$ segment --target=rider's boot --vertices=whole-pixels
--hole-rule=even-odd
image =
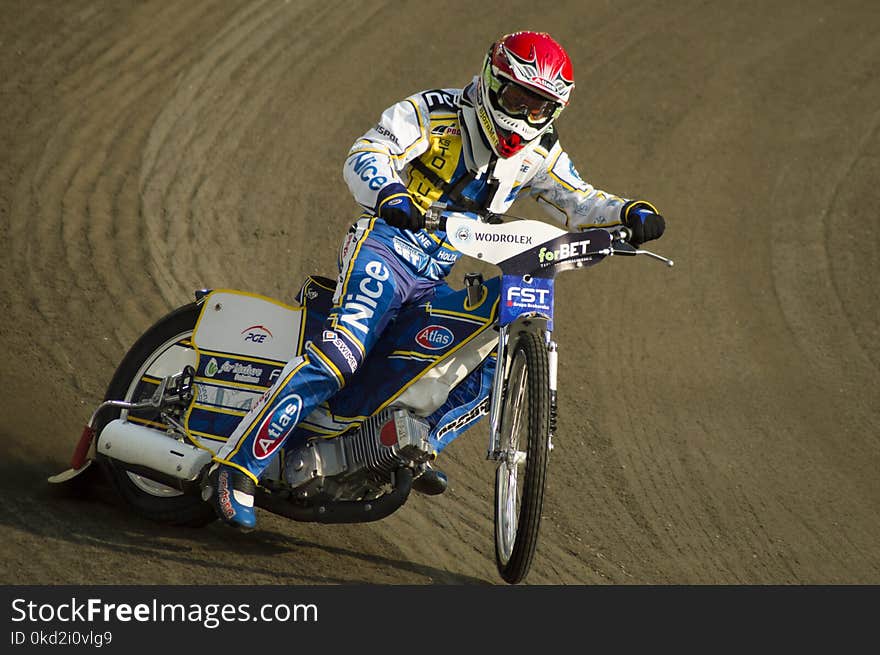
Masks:
[[[256,516],[254,508],[254,495],[256,486],[252,478],[234,467],[225,464],[215,463],[210,470],[202,494],[204,499],[209,501],[220,519],[226,523],[244,532],[248,532],[254,529],[256,525]]]
[[[425,463],[421,475],[414,479],[412,485],[413,490],[426,495],[438,495],[444,493],[448,487],[448,478],[444,472],[431,466],[429,463]]]

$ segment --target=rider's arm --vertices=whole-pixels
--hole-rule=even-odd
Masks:
[[[622,198],[596,188],[582,179],[556,138],[541,143],[548,148],[545,163],[531,181],[530,195],[536,198],[551,217],[571,230],[581,230],[597,227],[610,227],[619,225],[624,222],[631,212],[642,207],[655,211],[652,205],[645,201]]]
[[[344,164],[343,176],[355,200],[367,209],[379,213],[381,205],[406,192],[400,173],[407,163],[425,151],[429,144],[429,116],[427,106],[420,95],[413,95],[385,110],[377,124],[356,141],[350,150]]]

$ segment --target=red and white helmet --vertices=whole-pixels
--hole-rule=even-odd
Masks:
[[[486,56],[480,80],[476,104],[476,112],[481,128],[496,154],[505,158],[511,156],[544,133],[567,105],[574,83],[572,63],[564,49],[546,33],[521,31],[503,37],[491,46]]]

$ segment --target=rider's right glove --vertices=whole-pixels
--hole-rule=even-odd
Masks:
[[[634,246],[638,246],[648,241],[660,238],[665,230],[665,219],[652,205],[643,201],[633,201],[625,204],[621,211],[621,219],[624,225],[633,233],[629,240]]]
[[[423,214],[413,202],[411,197],[404,186],[398,182],[394,182],[383,188],[379,193],[376,210],[376,214],[380,217],[389,225],[397,228],[418,231],[425,227],[425,219]]]

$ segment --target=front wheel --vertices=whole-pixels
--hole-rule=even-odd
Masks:
[[[540,526],[549,449],[551,402],[549,383],[549,365],[546,345],[539,334],[523,333],[518,339],[513,349],[500,428],[501,459],[496,473],[495,506],[496,563],[503,579],[512,585],[520,582],[528,572],[535,552]]]
[[[174,310],[147,330],[123,358],[108,387],[105,399],[135,402],[150,397],[163,377],[178,373],[187,365],[196,367],[197,355],[191,340],[200,311],[200,305],[193,303]],[[125,502],[145,518],[168,524],[198,527],[208,524],[216,518],[214,510],[197,495],[186,494],[127,468],[124,463],[97,453],[96,458],[102,465]],[[115,410],[104,410],[95,426],[97,434],[112,420],[120,417],[159,429],[167,428],[156,410],[141,410],[134,412]],[[182,409],[176,418],[182,421]]]

